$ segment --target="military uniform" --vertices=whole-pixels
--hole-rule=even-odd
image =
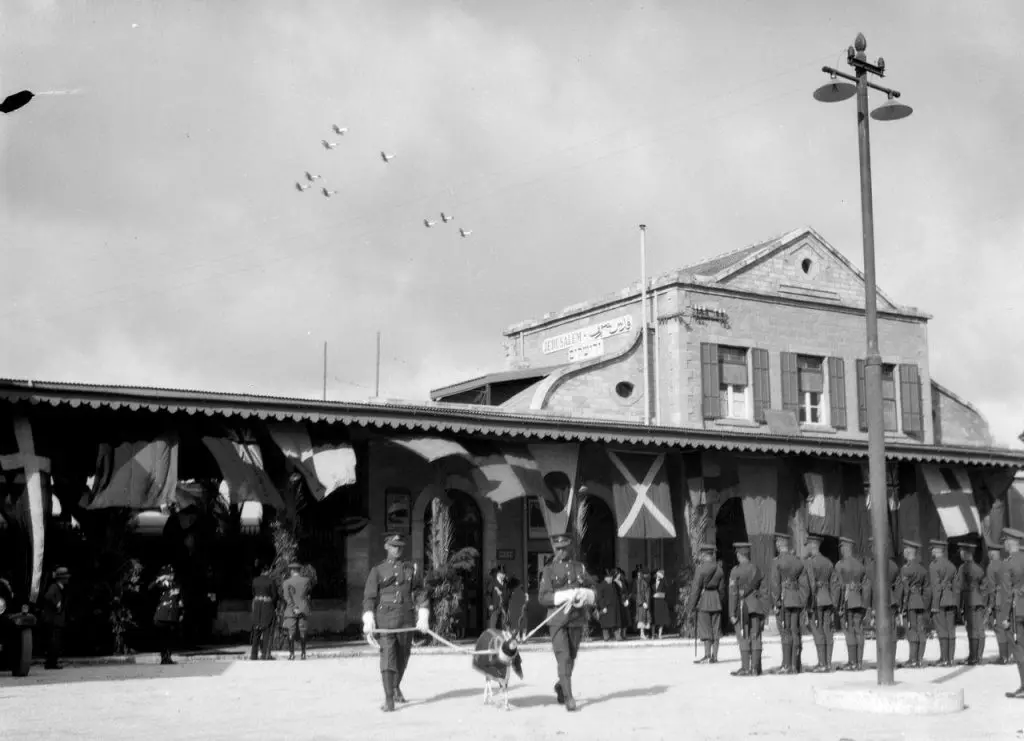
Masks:
[[[413,563],[400,558],[401,549],[405,547],[405,539],[401,534],[390,533],[385,535],[385,545],[394,547],[388,558],[371,569],[364,590],[363,612],[364,634],[371,635],[377,627],[385,630],[417,628],[423,631],[428,627],[429,611],[429,596]],[[411,654],[412,632],[379,633],[380,670],[385,694],[384,711],[394,710],[394,702],[406,702],[400,687]]]
[[[551,538],[556,552],[555,559],[542,569],[538,593],[538,600],[542,606],[547,607],[550,619],[547,623],[558,668],[558,681],[554,686],[557,702],[565,704],[567,711],[575,711],[576,705],[572,690],[572,676],[583,630],[588,621],[586,606],[595,604],[594,579],[587,573],[584,564],[570,559],[568,550],[573,540],[567,533]],[[568,608],[562,607],[568,602],[573,605]]]
[[[312,585],[309,578],[299,572],[303,564],[297,563],[290,564],[291,576],[281,584],[285,607],[283,626],[288,636],[289,648],[289,660],[294,660],[295,638],[299,637],[301,652],[301,660],[306,660],[306,641],[308,625],[308,619],[312,611],[311,602]]]
[[[933,549],[941,549],[941,553],[934,558],[929,568],[929,577],[932,590],[931,612],[940,648],[940,658],[938,665],[952,667],[955,651],[955,643],[956,611],[960,601],[956,583],[957,571],[946,555],[947,541],[933,540],[929,543]]]
[[[902,581],[898,564],[890,558],[887,567],[887,576],[888,582],[884,588],[883,604],[889,606],[891,631],[890,648],[895,661],[895,655],[898,636],[897,625],[897,616],[902,598]],[[868,587],[865,599],[868,614],[874,614],[875,574],[875,561],[873,555],[873,538],[868,538],[869,552],[864,560],[864,564]],[[860,650],[862,658],[864,648],[862,644]],[[877,648],[877,632],[876,634],[876,650]]]
[[[801,665],[800,657],[802,646],[801,617],[810,595],[810,587],[804,563],[794,554],[788,552],[779,554],[772,562],[770,580],[772,599],[775,605],[778,627],[782,643],[783,658],[779,673],[799,673]],[[777,540],[788,539],[787,535],[777,534]]]
[[[913,557],[908,560],[901,569],[901,600],[900,610],[906,617],[909,654],[906,666],[921,668],[928,634],[927,620],[932,598],[929,572],[916,557],[921,544],[906,539],[903,543],[905,548],[913,549]]]
[[[252,588],[253,592],[252,613],[251,647],[250,660],[256,660],[260,658],[267,660],[271,659],[271,627],[275,617],[276,607],[278,596],[278,590],[268,572],[264,571],[253,579]]]
[[[172,568],[167,565],[161,572],[152,586],[158,593],[158,604],[154,614],[154,624],[160,633],[161,657],[161,664],[174,664],[172,657],[172,651],[184,614],[181,591]]]
[[[741,668],[731,674],[734,676],[760,676],[762,672],[762,637],[765,618],[769,611],[765,593],[765,579],[760,569],[749,560],[751,543],[738,542],[733,544],[737,552],[746,554],[746,560],[741,562],[730,572],[729,585],[729,610],[731,622],[735,624],[741,656]]]
[[[1012,647],[1013,657],[1016,662],[1020,680],[1020,686],[1016,691],[1007,693],[1007,697],[1015,699],[1024,699],[1024,553],[1017,550],[1024,539],[1024,533],[1016,529],[1004,528],[1003,535],[1007,540],[1008,546],[1012,543],[1014,547],[1008,547],[1010,553],[1001,572],[1001,581],[1004,600],[997,618],[1007,631],[1010,638],[1015,639]]]
[[[990,559],[986,572],[989,587],[987,603],[987,613],[992,623],[998,647],[998,664],[1007,664],[1010,660],[1009,635],[1007,631],[997,617],[1005,599],[1002,581],[1002,572],[1006,564],[1002,559],[1002,548],[1000,544],[989,541],[986,545],[989,552]]]
[[[959,546],[963,561],[956,574],[956,588],[965,625],[968,640],[969,652],[966,664],[977,665],[984,652],[985,632],[985,619],[989,588],[984,569],[974,561],[974,544],[962,542]]]
[[[840,583],[839,614],[846,641],[848,660],[845,668],[849,670],[861,670],[862,666],[865,638],[864,621],[871,604],[869,574],[860,560],[853,555],[851,550],[851,555],[840,560],[836,567],[837,576]],[[843,536],[840,541],[853,547],[854,540]]]
[[[809,603],[807,607],[809,611],[810,624],[817,655],[817,665],[813,671],[830,671],[834,646],[834,630],[835,610],[839,600],[838,583],[832,562],[819,552],[814,555],[806,557],[804,562],[809,584]],[[806,542],[820,544],[822,539],[816,535],[809,535]]]
[[[696,620],[697,636],[704,644],[704,656],[695,663],[717,663],[719,644],[721,636],[721,613],[726,598],[725,591],[727,586],[722,568],[714,559],[700,563],[694,574],[687,606],[687,613],[693,613],[696,609]],[[702,554],[710,554],[713,559],[716,550],[714,545],[701,545],[700,550]]]

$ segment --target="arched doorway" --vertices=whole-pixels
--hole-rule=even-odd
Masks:
[[[718,552],[718,557],[722,566],[727,583],[732,570],[738,563],[733,543],[738,542],[747,542],[748,539],[741,499],[734,497],[724,501],[715,517],[716,545]],[[723,617],[722,622],[723,632],[734,632],[729,618],[727,606],[723,610]]]
[[[440,499],[448,508],[453,528],[453,534],[450,555],[468,546],[475,549],[482,555],[476,559],[474,569],[463,577],[463,591],[461,615],[460,634],[472,636],[481,633],[484,627],[483,572],[483,518],[479,507],[470,495],[460,490],[448,489],[442,498],[434,496],[425,508],[423,516],[424,570],[429,572],[433,567],[433,556],[430,537],[433,520],[432,500]]]
[[[584,520],[586,530],[580,546],[579,559],[583,562],[590,573],[600,579],[604,577],[606,570],[616,566],[616,538],[617,530],[614,516],[608,504],[599,496],[583,495],[579,505],[586,508]]]

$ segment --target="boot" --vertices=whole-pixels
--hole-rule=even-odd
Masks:
[[[909,642],[908,659],[905,665],[906,668],[916,668],[919,666],[918,661],[918,657],[920,646],[919,642]]]
[[[815,673],[824,671],[825,659],[825,646],[822,644],[815,644],[817,659],[817,665],[810,670]]]
[[[711,656],[711,641],[703,641],[704,647],[704,656],[693,663],[697,664],[705,664],[710,662]]]
[[[399,686],[397,681],[394,687],[394,698],[395,702],[400,703],[406,703],[407,701]]]
[[[753,659],[752,676],[762,676],[762,650],[758,650],[753,652],[752,657]]]
[[[385,702],[381,707],[382,712],[391,712],[395,709],[394,704],[395,700],[394,693],[394,672],[390,671],[383,671],[381,674],[385,695]],[[290,658],[294,658],[293,654]]]
[[[999,657],[997,663],[1000,664],[1004,664],[1008,663],[1009,653],[1009,648],[1008,643],[1004,642],[1000,642],[998,645],[998,649]]]
[[[718,663],[719,640],[715,640],[712,644],[712,650],[710,662],[713,664]]]
[[[927,644],[926,641],[921,641],[918,645],[916,665],[919,668],[923,667],[924,656],[926,649]]]
[[[741,667],[739,670],[731,672],[731,676],[746,676],[750,675],[750,652],[741,650]]]
[[[792,673],[791,663],[792,659],[793,648],[792,644],[782,644],[782,663],[777,673],[782,674],[788,674]]]
[[[857,670],[863,670],[863,659],[865,648],[865,642],[858,643],[858,651]]]
[[[571,677],[566,676],[563,682],[563,690],[565,698],[565,707],[568,712],[574,712],[577,708],[576,702],[572,694]]]
[[[288,642],[288,647],[289,651],[288,660],[294,660],[295,656],[294,650],[295,646],[295,642],[294,637],[289,637]]]
[[[984,663],[984,658],[986,638],[983,634],[977,641],[976,658],[976,663],[980,665]]]
[[[302,660],[306,660],[306,637],[302,636],[300,639],[301,652],[300,659]]]
[[[558,704],[564,704],[565,700],[565,694],[563,688],[562,681],[561,677],[558,682],[554,685],[554,689],[556,696],[556,700]]]
[[[791,669],[792,673],[796,674],[800,674],[802,670],[802,642],[800,643],[794,644],[791,659],[792,664]]]
[[[955,637],[946,639],[947,645],[947,661],[946,666],[950,667],[954,666],[955,651],[956,645]]]
[[[832,664],[834,647],[834,643],[827,645],[826,650],[826,656],[825,671],[830,673],[832,670]]]
[[[964,664],[972,666],[977,664],[977,646],[978,642],[977,639],[968,638],[968,656]]]

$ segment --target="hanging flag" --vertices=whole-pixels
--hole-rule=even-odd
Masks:
[[[459,456],[469,459],[471,455],[464,446],[457,442],[448,439],[437,437],[422,436],[418,437],[387,437],[387,441],[401,446],[421,457],[429,463],[433,463],[443,458],[453,456]]]
[[[301,423],[272,422],[267,424],[267,428],[272,438],[285,456],[293,469],[303,477],[309,490],[318,501],[322,500],[340,487],[355,483],[356,460],[352,447],[345,443],[328,443],[314,447],[305,425]]]
[[[99,459],[94,488],[97,492],[88,505],[90,509],[108,508],[155,509],[168,506],[174,502],[178,483],[178,441],[175,435],[167,434],[150,441],[123,442],[115,448],[108,444],[101,444]]]
[[[837,471],[821,463],[817,470],[808,471],[803,474],[803,479],[807,492],[808,531],[818,534],[837,537],[839,534],[841,502],[841,480]]]
[[[527,447],[539,470],[544,484],[540,493],[541,511],[548,534],[552,536],[569,531],[574,498],[576,498],[580,444],[532,444]]]
[[[545,488],[540,470],[525,446],[511,444],[491,445],[489,451],[470,457],[475,465],[470,473],[479,493],[497,505],[519,498],[530,495],[542,496]]]
[[[15,516],[29,538],[30,561],[28,578],[29,588],[28,602],[35,602],[38,597],[41,585],[45,541],[46,517],[45,506],[50,497],[49,486],[50,459],[37,455],[30,422],[26,417],[15,415],[12,419],[13,427],[13,450],[9,444],[0,444],[0,471],[20,471],[24,481],[24,495],[19,497],[15,507]]]
[[[248,446],[232,442],[228,438],[202,437],[204,445],[210,450],[220,469],[227,489],[229,502],[235,504],[247,502],[256,502],[283,509],[285,505],[280,494],[261,465],[257,466],[252,460],[261,460],[257,447],[254,455]],[[242,458],[243,453],[248,460]]]
[[[665,453],[656,455],[628,452],[615,452],[608,449],[607,455],[614,467],[613,484],[613,500],[618,529],[617,534],[620,538],[651,539],[674,538],[676,534],[673,522],[668,480],[665,468]]]
[[[774,460],[754,460],[740,462],[735,466],[739,495],[742,506],[744,527],[746,531],[746,540],[751,543],[751,561],[767,573],[774,554],[774,533],[778,530],[776,526],[778,519],[778,468]]]
[[[947,537],[957,537],[981,532],[981,523],[968,475],[962,467],[922,464],[921,468],[928,490],[931,495]]]

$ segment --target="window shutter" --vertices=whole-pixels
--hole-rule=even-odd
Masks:
[[[919,439],[923,439],[923,417],[920,375],[916,364],[899,364],[903,433]]]
[[[764,412],[771,407],[769,376],[769,352],[764,349],[751,349],[753,376],[753,406],[754,420],[758,422],[765,422]]]
[[[858,403],[858,411],[859,429],[866,432],[868,428],[867,419],[865,361],[859,358],[856,362],[857,389]]]
[[[702,394],[702,413],[704,419],[714,419],[720,417],[720,378],[718,352],[718,345],[711,343],[701,343],[701,372]]]
[[[800,407],[798,377],[797,357],[796,353],[782,352],[780,356],[781,360],[782,402],[783,410],[794,412],[799,420]]]
[[[839,429],[847,429],[847,424],[845,375],[845,364],[843,358],[829,357],[828,360],[830,419],[832,427]]]

